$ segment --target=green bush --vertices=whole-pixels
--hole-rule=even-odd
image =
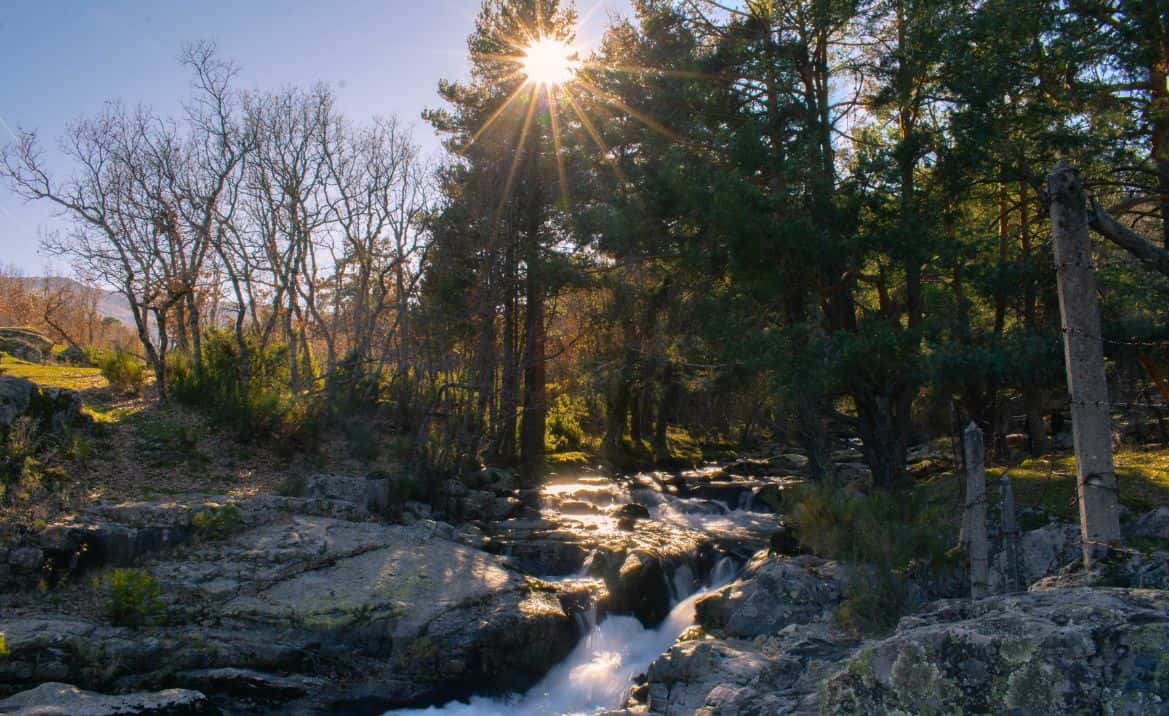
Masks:
[[[197,369],[191,355],[173,355],[167,364],[171,395],[178,401],[202,409],[218,422],[235,429],[241,438],[266,437],[275,439],[286,445],[291,440],[301,445],[314,444],[318,438],[318,405],[290,389],[289,350],[282,343],[261,347],[256,336],[246,336],[248,379],[244,386],[244,360],[234,333],[220,329],[210,329],[202,337],[202,364]]]
[[[545,436],[545,446],[547,451],[553,453],[563,451],[579,450],[584,444],[585,434],[580,422],[582,416],[586,416],[589,410],[583,397],[574,398],[566,394],[560,394],[552,401],[548,411]]]
[[[10,654],[10,652],[6,640],[6,635],[0,631],[0,659],[7,658]]]
[[[103,580],[108,595],[107,616],[115,625],[136,626],[158,623],[162,620],[164,609],[161,599],[162,590],[157,581],[146,572],[136,569],[116,569]]]
[[[836,616],[842,624],[861,632],[876,632],[893,626],[910,605],[906,579],[911,570],[920,578],[941,580],[954,564],[951,548],[957,539],[942,506],[930,503],[923,492],[914,490],[865,494],[826,481],[799,486],[791,490],[792,509],[787,517],[803,546],[819,556],[851,563],[854,576],[845,591],[845,598]]]
[[[221,507],[213,507],[197,512],[192,518],[192,525],[199,535],[207,539],[222,539],[242,530],[244,525],[242,512],[237,506],[229,504]]]
[[[96,363],[102,375],[116,391],[125,393],[140,394],[146,380],[147,372],[145,366],[135,357],[121,348],[98,354]]]

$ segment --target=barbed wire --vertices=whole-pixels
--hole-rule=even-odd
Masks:
[[[1122,339],[1110,338],[1085,332],[1074,328],[1066,327],[1061,327],[1061,333],[1071,336],[1077,334],[1087,339],[1099,341],[1104,344],[1113,345],[1118,345],[1134,347],[1162,347],[1169,346],[1169,339],[1155,340]]]

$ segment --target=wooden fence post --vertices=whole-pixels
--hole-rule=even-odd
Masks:
[[[965,463],[966,463],[965,536],[970,564],[971,597],[977,600],[987,595],[988,571],[987,507],[985,477],[983,436],[981,431],[972,420],[963,435]]]
[[[1002,526],[1003,543],[1006,557],[1006,563],[1005,584],[1007,593],[1012,593],[1020,591],[1024,588],[1022,574],[1020,532],[1016,516],[1016,507],[1009,472],[1005,471],[1000,479]]]
[[[1112,452],[1110,414],[1095,277],[1091,259],[1091,247],[1085,196],[1079,173],[1064,162],[1060,162],[1051,172],[1047,181],[1064,342],[1066,374],[1071,406],[1084,567],[1090,569],[1095,561],[1107,555],[1110,545],[1120,542],[1118,504]]]

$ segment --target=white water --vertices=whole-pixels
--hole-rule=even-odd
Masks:
[[[454,701],[440,707],[386,712],[395,716],[582,716],[621,706],[635,676],[643,672],[654,659],[661,654],[695,621],[695,601],[710,589],[721,587],[733,579],[735,567],[730,559],[722,559],[711,575],[711,585],[688,596],[676,605],[662,624],[653,629],[647,629],[633,616],[611,616],[593,628],[565,660],[553,668],[538,684],[525,694],[500,698],[474,697],[469,703]]]

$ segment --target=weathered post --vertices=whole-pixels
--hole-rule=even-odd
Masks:
[[[981,431],[972,420],[963,435],[966,474],[965,525],[966,530],[965,541],[967,546],[970,566],[971,597],[976,600],[986,596],[988,580],[988,564],[987,513],[983,437]]]
[[[1092,262],[1086,203],[1081,179],[1077,171],[1064,162],[1059,162],[1048,177],[1048,189],[1065,353],[1065,366],[1071,407],[1084,566],[1090,569],[1095,561],[1108,554],[1109,545],[1120,542],[1119,517],[1112,452],[1110,416],[1095,277]]]
[[[1016,515],[1016,507],[1009,472],[1005,471],[1000,479],[1000,486],[1003,542],[1007,559],[1005,580],[1007,593],[1017,592],[1023,590],[1021,556],[1020,533]]]

